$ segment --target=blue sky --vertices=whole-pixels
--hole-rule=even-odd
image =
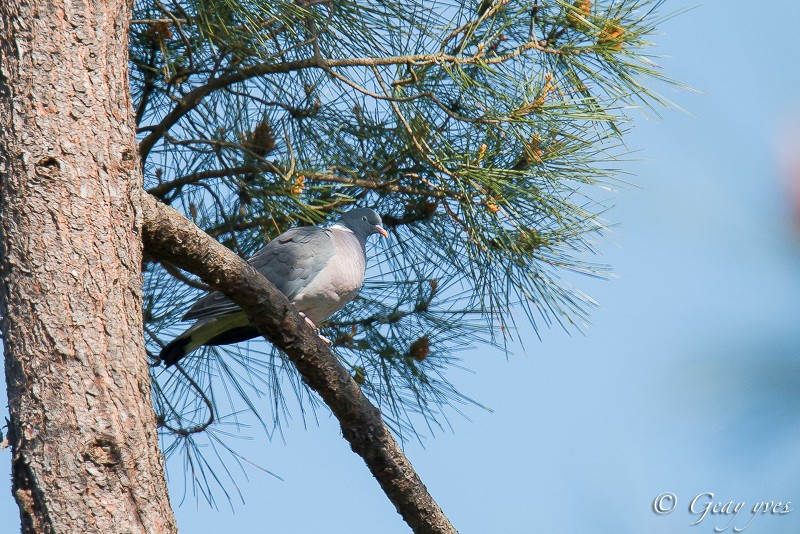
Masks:
[[[787,132],[800,130],[800,41],[795,26],[800,17],[800,2],[785,0],[756,5],[741,0],[701,4],[668,0],[665,11],[698,6],[663,25],[655,50],[668,74],[704,92],[662,90],[690,113],[666,110],[659,119],[632,112],[636,127],[627,140],[636,160],[623,164],[633,185],[611,193],[598,190],[598,196],[617,205],[606,217],[617,224],[610,239],[602,243],[600,261],[613,265],[618,278],[609,281],[575,280],[601,304],[586,335],[546,331],[541,342],[523,328],[524,348],[507,360],[502,353],[483,350],[463,353],[464,365],[475,372],[453,371],[452,380],[466,393],[494,410],[468,409],[469,420],[454,415],[452,429],[420,444],[408,443],[405,450],[427,485],[461,533],[596,532],[638,533],[713,532],[732,518],[709,514],[698,526],[688,504],[697,495],[714,492],[714,501],[747,503],[730,528],[747,524],[752,506],[761,501],[792,501],[790,514],[756,516],[745,533],[800,531],[800,254],[800,235],[793,230],[785,177],[777,153],[800,154],[800,136],[789,142]],[[320,412],[319,425],[293,421],[280,441],[259,439],[241,445],[260,463],[282,477],[282,481],[253,470],[240,487],[246,503],[215,511],[190,496],[176,510],[182,532],[219,532],[227,529],[284,532],[402,533],[409,532],[363,464],[342,439],[335,420]],[[656,515],[652,501],[662,492],[674,492],[678,502],[672,514]],[[0,518],[16,517],[16,507],[8,491],[0,492]],[[8,481],[9,451],[0,452],[0,474]],[[171,492],[176,501],[182,493],[182,478],[173,474]]]

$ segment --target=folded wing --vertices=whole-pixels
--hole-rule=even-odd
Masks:
[[[329,229],[314,227],[300,227],[291,229],[274,239],[250,258],[248,262],[262,274],[292,301],[325,267],[335,252],[335,246]],[[221,292],[215,291],[196,302],[184,316],[182,320],[197,320],[223,316],[241,311],[237,305]]]

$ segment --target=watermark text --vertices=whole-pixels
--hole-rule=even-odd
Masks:
[[[695,518],[690,524],[695,526],[705,522],[714,524],[714,532],[724,532],[729,530],[735,533],[741,532],[747,529],[758,516],[779,516],[789,514],[792,510],[792,503],[788,501],[769,500],[757,502],[751,505],[744,501],[736,501],[717,498],[713,492],[704,492],[694,496],[688,504],[688,512]],[[652,510],[658,515],[665,515],[671,513],[678,508],[678,498],[673,492],[664,492],[655,497],[652,503]]]

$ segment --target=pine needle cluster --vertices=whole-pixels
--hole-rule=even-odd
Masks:
[[[377,402],[399,436],[416,436],[421,421],[431,432],[447,422],[447,413],[473,401],[459,393],[447,378],[464,348],[484,345],[504,346],[522,316],[537,329],[554,324],[580,329],[594,301],[563,279],[568,271],[603,277],[607,269],[588,260],[605,228],[595,185],[613,183],[631,108],[665,103],[648,85],[665,80],[649,55],[649,37],[664,19],[658,13],[662,0],[485,0],[481,2],[310,0],[137,0],[131,31],[132,84],[146,188],[244,258],[294,225],[322,224],[354,205],[374,207],[382,216],[393,237],[371,248],[368,280],[359,298],[326,324],[324,331],[365,392]],[[155,403],[169,448],[181,449],[194,469],[203,461],[192,448],[200,435],[227,451],[224,426],[255,418],[271,436],[298,406],[305,414],[318,403],[281,355],[262,342],[196,353],[178,373],[165,373],[154,365]],[[147,264],[145,272],[146,334],[153,353],[183,326],[175,323],[204,287],[202,283],[168,265]]]

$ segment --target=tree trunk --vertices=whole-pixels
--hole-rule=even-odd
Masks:
[[[10,416],[9,438],[12,446],[12,490],[20,509],[23,532],[89,533],[148,533],[177,532],[168,499],[150,396],[150,381],[142,335],[141,298],[141,223],[132,194],[142,186],[128,82],[127,35],[132,6],[125,0],[44,1],[0,0],[0,295]]]

